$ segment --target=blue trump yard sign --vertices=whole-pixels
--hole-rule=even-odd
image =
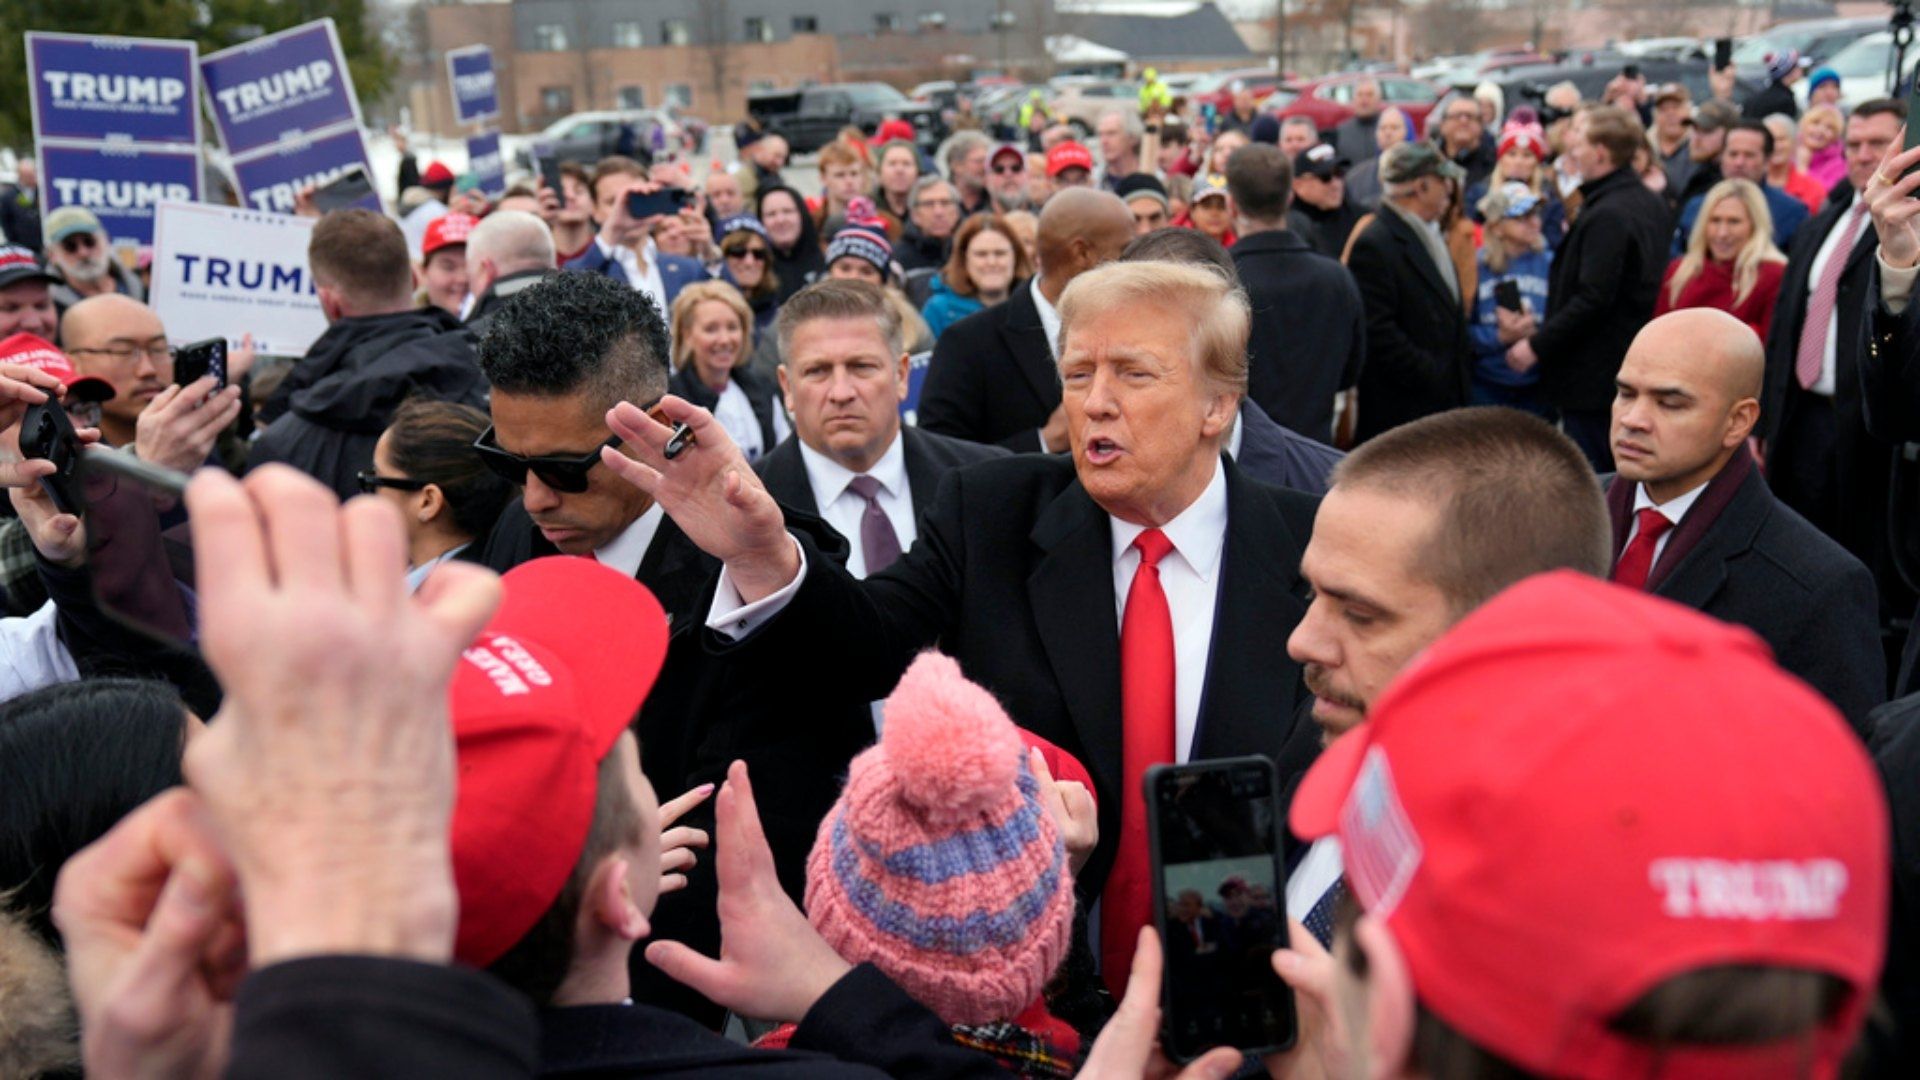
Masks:
[[[68,204],[86,207],[100,219],[111,240],[145,245],[152,244],[155,208],[161,201],[197,201],[201,195],[198,148],[139,147],[107,144],[63,145],[49,143],[40,147],[41,181],[48,212]]]
[[[199,142],[197,47],[193,42],[28,31],[26,39],[32,110],[36,139],[197,146]]]
[[[475,176],[480,190],[491,198],[500,196],[505,190],[505,169],[500,147],[500,133],[496,130],[491,130],[481,135],[469,137],[466,142],[469,158],[469,171]]]
[[[499,115],[497,83],[490,49],[482,44],[453,50],[446,54],[449,78],[457,123],[464,124],[493,120]]]
[[[347,122],[360,123],[359,110],[332,19],[322,19],[209,55],[200,61],[210,106],[227,153],[236,157],[301,136],[309,136]]]
[[[233,161],[232,168],[247,209],[291,214],[297,194],[303,187],[326,185],[357,164],[372,176],[359,123],[348,123],[310,137],[299,137]],[[377,192],[356,204],[379,213],[382,208]]]

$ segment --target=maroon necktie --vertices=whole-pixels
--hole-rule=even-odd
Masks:
[[[898,537],[890,520],[876,498],[881,488],[881,483],[868,474],[853,477],[847,486],[866,502],[861,521],[860,538],[867,576],[871,576],[885,569],[898,559],[902,553]]]
[[[1621,556],[1614,570],[1612,581],[1644,592],[1653,563],[1656,547],[1661,537],[1672,528],[1672,523],[1656,508],[1648,507],[1637,511],[1638,531]]]
[[[1158,529],[1147,529],[1133,541],[1142,558],[1128,592],[1120,634],[1123,723],[1123,764],[1120,831],[1116,860],[1103,892],[1101,922],[1103,976],[1117,998],[1124,993],[1139,929],[1148,922],[1151,893],[1148,845],[1142,779],[1148,766],[1174,761],[1175,715],[1175,649],[1169,608],[1157,569],[1158,562],[1172,549],[1172,542]]]

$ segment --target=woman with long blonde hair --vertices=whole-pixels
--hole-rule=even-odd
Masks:
[[[1772,241],[1773,225],[1766,201],[1759,188],[1747,179],[1723,180],[1708,191],[1689,238],[1686,253],[1670,263],[1656,300],[1655,316],[1686,308],[1711,307],[1726,311],[1748,324],[1764,341],[1767,336],[1787,259]]]

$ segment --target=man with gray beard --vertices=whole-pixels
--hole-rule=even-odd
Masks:
[[[45,248],[48,269],[60,279],[49,290],[57,310],[61,312],[88,297],[118,292],[144,303],[145,291],[136,277],[115,259],[107,233],[98,218],[90,211],[78,206],[64,206],[48,215],[44,223]]]

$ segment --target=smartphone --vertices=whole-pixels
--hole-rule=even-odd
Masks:
[[[1636,80],[1642,78],[1642,72],[1640,67],[1636,64],[1629,63],[1623,66],[1621,73],[1623,77]]]
[[[77,434],[64,408],[51,398],[46,402],[28,406],[21,420],[20,441],[22,457],[28,460],[50,460],[55,466],[56,472],[39,479],[40,486],[62,513],[80,515],[85,507],[80,479],[77,472],[80,456]]]
[[[1494,296],[1497,305],[1501,308],[1518,314],[1524,311],[1521,295],[1517,281],[1511,278],[1495,283]]]
[[[317,188],[312,197],[313,204],[322,214],[355,206],[373,194],[372,182],[361,165],[353,165],[332,181]]]
[[[670,186],[661,188],[653,192],[629,191],[626,197],[626,205],[629,216],[637,220],[656,216],[677,214],[689,201],[691,194],[684,189]]]
[[[1733,39],[1729,37],[1715,39],[1712,66],[1712,70],[1717,71],[1724,70],[1732,64]]]
[[[227,341],[223,338],[213,338],[180,347],[175,354],[174,365],[174,381],[176,385],[186,386],[209,374],[216,378],[216,392],[227,387]]]
[[[1297,1023],[1293,992],[1272,969],[1271,954],[1287,943],[1277,772],[1269,758],[1250,756],[1153,767],[1144,776],[1155,922],[1164,944],[1165,966],[1162,989],[1163,1045],[1177,1061],[1189,1061],[1217,1046],[1231,1046],[1255,1055],[1291,1047],[1297,1036]]]

